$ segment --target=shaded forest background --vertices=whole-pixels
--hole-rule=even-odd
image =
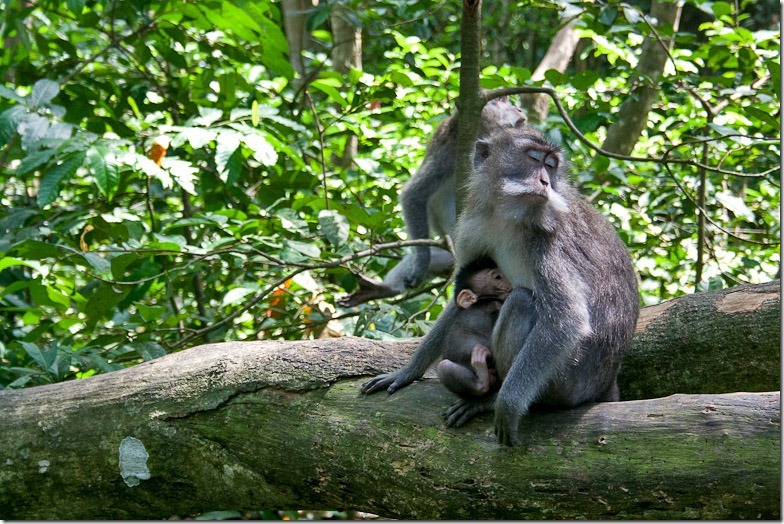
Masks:
[[[441,311],[448,295],[446,280],[435,280],[397,299],[341,309],[335,301],[356,287],[356,272],[383,276],[400,259],[404,249],[376,247],[406,239],[397,193],[422,160],[429,135],[453,109],[458,87],[460,2],[395,2],[209,1],[205,2],[68,0],[3,2],[0,30],[0,388],[20,388],[112,371],[201,343],[227,340],[296,339],[350,335],[393,341],[422,334]],[[607,144],[612,127],[623,123],[623,105],[651,93],[652,105],[627,160],[599,154],[576,136],[552,106],[540,121],[531,100],[513,99],[529,108],[530,119],[567,150],[575,185],[616,225],[636,264],[645,306],[696,291],[769,281],[778,271],[780,232],[780,7],[772,1],[684,2],[677,24],[657,24],[647,13],[668,2],[506,1],[485,3],[483,87],[541,85],[553,88],[579,131],[594,145]],[[537,70],[558,31],[568,25],[577,43],[563,69]],[[673,40],[658,74],[645,73],[646,44],[662,50]]]

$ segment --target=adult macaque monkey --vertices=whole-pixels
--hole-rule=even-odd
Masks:
[[[501,386],[494,399],[460,400],[446,412],[446,425],[459,426],[478,413],[494,409],[496,438],[502,445],[519,445],[519,422],[533,404],[568,407],[587,402],[620,400],[616,378],[623,354],[631,344],[639,309],[637,280],[628,251],[609,223],[575,192],[564,177],[565,163],[562,152],[533,129],[501,130],[476,145],[475,170],[470,178],[466,205],[457,224],[456,247],[457,266],[462,269],[478,258],[491,257],[513,287],[501,310],[492,338],[492,349]],[[425,338],[410,363],[397,372],[376,377],[362,385],[365,394],[386,389],[390,394],[419,378],[438,356],[437,351],[453,324],[458,306],[450,304]],[[532,327],[526,309],[524,287],[533,291],[535,319]]]
[[[403,187],[400,194],[403,217],[407,227],[409,239],[431,239],[431,232],[440,237],[452,236],[456,220],[456,201],[455,176],[458,121],[456,112],[442,123],[436,130],[428,145],[422,165]],[[358,290],[337,302],[344,307],[352,307],[370,300],[398,295],[407,289],[416,287],[426,279],[442,274],[448,274],[454,262],[450,252],[436,247],[417,246],[379,282],[362,275],[358,275]],[[521,109],[510,103],[505,96],[486,103],[481,114],[478,132],[479,139],[488,136],[499,129],[525,126],[526,118]]]
[[[437,375],[447,389],[464,398],[471,399],[485,395],[497,389],[498,384],[497,373],[491,357],[491,336],[502,305],[511,290],[511,284],[500,272],[493,261],[489,259],[481,259],[462,272],[460,281],[455,283],[455,303],[459,307],[454,322],[444,341],[441,352],[442,358],[436,369]]]

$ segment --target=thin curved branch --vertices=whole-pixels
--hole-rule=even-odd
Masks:
[[[635,162],[650,162],[662,164],[676,164],[687,165],[708,170],[712,172],[735,176],[740,176],[738,172],[721,169],[688,159],[672,159],[665,157],[648,157],[630,156],[616,153],[603,149],[585,136],[576,126],[571,119],[554,89],[542,86],[517,86],[515,87],[501,88],[483,92],[484,103],[497,98],[517,94],[529,94],[544,93],[551,97],[561,117],[567,126],[578,138],[582,142],[591,149],[603,156],[620,160]],[[743,176],[764,176],[764,174],[749,174]]]

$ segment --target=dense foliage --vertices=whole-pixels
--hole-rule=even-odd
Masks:
[[[304,338],[345,334],[380,338],[419,335],[443,308],[445,282],[439,280],[401,298],[343,310],[334,301],[356,284],[351,270],[383,276],[399,259],[400,249],[353,257],[374,245],[406,238],[396,192],[420,163],[429,134],[451,109],[457,93],[459,2],[322,2],[310,12],[306,79],[298,79],[290,64],[279,5],[271,0],[186,2],[181,0],[2,0],[0,68],[0,388],[35,385],[112,370],[202,342],[264,338]],[[671,159],[671,163],[608,159],[581,142],[553,110],[545,127],[570,153],[575,183],[615,223],[631,250],[641,278],[642,301],[648,304],[702,288],[770,280],[779,262],[780,58],[777,3],[690,1],[645,132],[635,148],[635,156]],[[555,87],[578,128],[598,146],[632,86],[644,80],[634,75],[642,40],[653,30],[644,17],[645,2],[502,2],[487,9],[485,88],[526,84],[559,24],[559,9],[577,20],[583,40],[568,73],[550,72],[543,84]],[[339,75],[330,64],[330,13],[340,6],[364,32],[363,69]],[[350,134],[359,137],[358,153],[348,168],[334,162]],[[700,206],[706,213],[705,233],[697,227]],[[699,272],[694,268],[700,246],[705,247]]]

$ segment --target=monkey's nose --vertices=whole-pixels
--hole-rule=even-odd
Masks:
[[[540,179],[540,183],[541,183],[543,187],[545,187],[549,186],[549,179],[543,177],[543,178]]]

